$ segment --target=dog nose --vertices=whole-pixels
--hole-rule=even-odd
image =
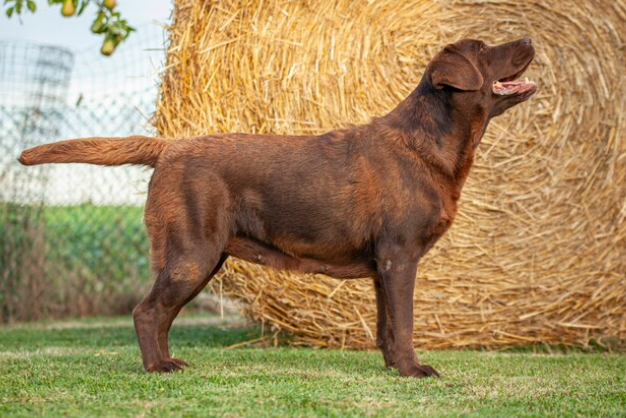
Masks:
[[[527,36],[526,36],[521,39],[521,43],[525,45],[532,45],[532,40]]]

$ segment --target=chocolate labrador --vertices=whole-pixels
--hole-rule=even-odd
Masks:
[[[169,372],[182,369],[188,363],[170,356],[168,337],[170,326],[182,307],[195,297],[218,271],[229,256],[279,269],[322,274],[338,278],[374,278],[377,307],[377,345],[382,351],[386,367],[397,367],[401,376],[440,376],[434,368],[419,363],[412,342],[415,275],[419,260],[449,228],[455,218],[457,204],[477,148],[490,120],[533,95],[538,87],[532,82],[518,80],[534,59],[535,51],[529,37],[491,47],[478,40],[462,40],[446,46],[430,61],[417,88],[389,114],[373,119],[369,124],[333,131],[317,136],[295,136],[224,134],[169,141],[138,136],[123,138],[84,138],[38,146],[24,151],[18,161],[26,165],[75,162],[108,165],[139,164],[154,167],[145,208],[145,223],[150,237],[151,263],[156,279],[153,288],[132,313],[145,369],[149,372]]]

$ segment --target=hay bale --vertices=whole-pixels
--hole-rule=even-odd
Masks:
[[[445,44],[469,36],[495,43],[530,34],[537,48],[537,57],[528,74],[541,87],[537,97],[492,122],[482,142],[461,200],[460,211],[454,226],[427,256],[419,268],[415,296],[415,340],[420,348],[483,346],[492,347],[544,342],[583,344],[598,338],[626,339],[626,119],[623,111],[626,107],[626,4],[624,0],[505,1],[353,0],[325,0],[296,2],[243,0],[217,1],[176,0],[167,64],[155,124],[164,137],[185,137],[216,132],[287,133],[296,134],[319,133],[387,113],[417,85],[427,61]],[[294,333],[295,343],[322,346],[372,347],[375,330],[375,296],[369,280],[339,281],[331,278],[284,274],[234,260],[212,287],[246,303],[246,315],[267,325]]]

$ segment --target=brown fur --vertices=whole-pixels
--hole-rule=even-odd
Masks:
[[[531,95],[495,96],[490,89],[494,81],[520,75],[534,58],[534,47],[526,38],[491,48],[476,40],[464,40],[448,46],[430,62],[418,87],[390,113],[366,125],[330,132],[320,136],[291,136],[224,134],[174,141],[136,137],[126,139],[92,138],[44,145],[25,151],[19,161],[27,165],[51,162],[86,162],[106,165],[143,164],[155,167],[145,209],[145,222],[150,236],[152,269],[157,277],[153,289],[132,313],[146,371],[177,371],[187,363],[170,357],[167,336],[171,323],[182,307],[200,292],[229,256],[280,269],[324,274],[340,278],[374,277],[378,312],[377,346],[381,348],[387,367],[397,367],[402,376],[439,376],[432,367],[419,364],[412,345],[414,277],[419,260],[452,224],[463,184],[468,175],[476,149],[490,119]]]
[[[24,165],[32,165],[48,163],[70,163],[75,162],[114,166],[126,164],[140,164],[154,167],[167,142],[161,139],[154,139],[141,136],[132,136],[125,138],[107,138],[97,137],[69,140],[38,146],[23,152],[19,159],[20,163]]]

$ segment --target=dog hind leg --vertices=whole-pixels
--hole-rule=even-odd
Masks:
[[[198,169],[194,166],[173,165],[167,170],[156,170],[150,183],[144,218],[150,241],[151,267],[157,276],[151,291],[132,312],[145,370],[149,372],[167,372],[179,370],[188,363],[171,357],[168,344],[168,335],[172,322],[185,304],[192,300],[218,271],[227,257],[224,252],[231,227],[227,210],[229,203],[228,189],[218,177],[209,175],[204,177],[212,187],[206,187],[205,183],[192,182],[187,180],[198,176],[187,172]]]
[[[188,366],[188,364],[183,360],[171,357],[169,349],[168,336],[172,323],[182,308],[184,306],[198,295],[206,286],[210,281],[219,271],[228,257],[226,254],[223,254],[213,270],[196,288],[189,297],[177,306],[173,307],[164,318],[165,318],[163,322],[159,324],[158,335],[158,344],[162,355],[165,360],[171,360],[179,366]]]
[[[189,253],[170,257],[165,267],[158,275],[151,291],[133,311],[134,324],[143,360],[145,370],[149,372],[169,372],[179,370],[187,363],[181,360],[170,358],[167,343],[167,332],[173,320],[182,307],[203,289],[211,277],[211,273],[217,269],[221,255],[221,250],[212,252],[205,246],[199,246]]]

